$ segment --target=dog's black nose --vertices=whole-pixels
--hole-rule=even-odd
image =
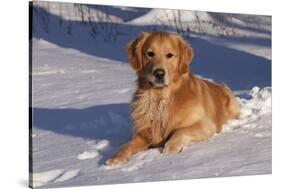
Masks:
[[[153,71],[153,74],[157,80],[162,81],[164,80],[165,72],[165,70],[163,69],[157,69]]]

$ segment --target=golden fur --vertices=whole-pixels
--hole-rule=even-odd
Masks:
[[[223,125],[227,120],[237,118],[240,113],[240,107],[235,97],[229,88],[223,84],[216,84],[196,77],[190,72],[189,67],[193,57],[193,48],[178,35],[156,32],[154,33],[143,33],[135,40],[128,45],[128,55],[131,66],[137,72],[138,78],[138,87],[134,95],[131,105],[131,113],[134,129],[134,135],[131,141],[126,144],[110,159],[105,163],[111,166],[115,166],[120,165],[128,161],[131,156],[136,153],[152,147],[163,147],[163,154],[173,154],[181,151],[186,146],[199,141],[207,139],[215,133],[221,132]],[[152,73],[156,69],[162,68],[165,72],[165,77],[163,82],[156,82]]]

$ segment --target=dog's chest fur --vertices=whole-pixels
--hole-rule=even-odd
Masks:
[[[135,131],[138,132],[144,129],[149,129],[151,133],[152,144],[158,144],[165,139],[168,124],[169,110],[168,106],[170,99],[165,97],[164,95],[160,95],[152,91],[143,91],[135,93],[134,99],[131,105],[132,107],[132,117]]]

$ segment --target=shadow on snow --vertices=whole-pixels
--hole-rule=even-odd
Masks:
[[[106,159],[113,155],[115,151],[117,151],[120,146],[125,143],[131,138],[132,134],[132,130],[130,118],[129,113],[129,104],[116,104],[100,105],[88,108],[82,109],[59,109],[37,108],[32,108],[32,129],[36,129],[47,130],[59,134],[67,136],[68,135],[85,139],[97,140],[98,141],[104,139],[108,140],[110,144],[110,147],[105,149],[100,152],[102,156],[100,160],[99,159],[99,164],[102,165]]]

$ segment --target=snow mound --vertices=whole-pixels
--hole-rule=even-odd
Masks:
[[[246,124],[247,123],[253,121],[259,117],[266,114],[271,113],[271,87],[266,87],[262,89],[258,88],[260,87],[255,86],[247,93],[249,94],[251,98],[250,99],[246,99],[237,97],[238,100],[241,106],[241,113],[239,119],[228,121],[225,127],[225,131],[231,131],[241,127],[242,124],[244,128],[254,128],[257,126],[254,124],[250,124],[252,123]]]
[[[248,100],[241,98],[238,99],[241,105],[241,112],[240,119],[251,118],[255,117],[271,112],[271,87],[268,87],[261,89],[258,87],[253,87],[252,90],[249,91],[249,94],[252,98]]]
[[[108,146],[109,145],[109,141],[104,139],[104,140],[99,141],[94,147],[98,150],[100,150]]]
[[[104,139],[96,143],[95,140],[92,144],[92,142],[87,142],[90,143],[90,149],[87,151],[81,152],[83,153],[78,154],[77,158],[80,160],[92,159],[98,157],[100,153],[98,152],[105,148],[109,145],[109,141]]]
[[[96,151],[92,151],[90,152],[88,151],[84,151],[84,152],[79,154],[77,158],[80,160],[91,159],[96,157],[100,154]]]
[[[179,19],[183,22],[196,22],[198,19],[205,22],[213,20],[211,16],[206,12],[196,11],[183,10],[177,11],[179,10],[165,9],[154,9],[142,16],[130,21],[131,24],[135,24],[140,25],[138,24],[147,25],[160,24],[164,22],[171,23],[175,20],[179,20]]]

